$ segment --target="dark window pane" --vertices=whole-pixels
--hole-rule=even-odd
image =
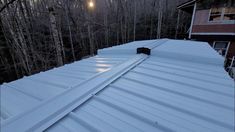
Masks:
[[[223,20],[235,20],[235,14],[225,14],[223,18]]]
[[[229,42],[215,42],[215,47],[214,48],[218,49],[219,48],[223,48],[224,49],[225,48],[226,50],[228,43]]]
[[[213,21],[217,21],[221,19],[221,15],[214,15],[210,16],[210,19],[208,20]]]

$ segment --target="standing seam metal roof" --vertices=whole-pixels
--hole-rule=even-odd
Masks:
[[[232,132],[234,129],[234,83],[223,68],[223,58],[216,53],[207,43],[201,42],[162,39],[158,40],[137,41],[122,45],[104,49],[98,51],[98,55],[93,57],[31,76],[1,85],[1,129],[4,131],[13,131],[17,130],[34,131],[64,132],[77,131],[132,131],[136,132],[140,131],[169,132],[177,131],[182,132],[198,131],[211,132]],[[140,47],[146,47],[151,49],[151,55],[136,54],[136,49]]]

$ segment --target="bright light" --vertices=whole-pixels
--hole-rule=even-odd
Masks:
[[[92,1],[91,0],[88,4],[89,8],[94,8],[94,2]]]

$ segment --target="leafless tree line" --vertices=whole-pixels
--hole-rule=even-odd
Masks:
[[[0,83],[6,81],[17,79],[25,75],[29,75],[81,59],[82,57],[95,54],[97,49],[137,40],[163,38],[173,38],[177,37],[176,32],[177,34],[185,33],[188,29],[189,16],[181,13],[178,26],[176,25],[177,21],[177,11],[176,6],[186,0],[93,0],[96,5],[92,8],[88,8],[87,3],[91,0],[0,0]]]

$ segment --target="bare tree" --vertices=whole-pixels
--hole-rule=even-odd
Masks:
[[[161,29],[162,25],[162,13],[163,7],[162,9],[163,5],[162,2],[163,4],[162,0],[159,0],[159,4],[157,5],[159,5],[158,10],[159,8],[158,13],[158,17],[157,30],[157,37],[158,39],[161,38],[161,31],[162,27]]]
[[[137,4],[137,2],[135,0],[133,1],[134,3],[134,17],[133,22],[134,20],[133,24],[134,22],[133,31],[133,39],[135,42],[136,36],[136,22],[137,12],[136,14],[137,10],[137,6],[136,8]]]
[[[49,14],[51,27],[53,38],[56,50],[57,58],[57,65],[59,66],[63,65],[63,63],[61,51],[62,51],[61,44],[59,40],[59,33],[57,27],[55,13],[54,7],[51,7],[47,10],[49,10]]]
[[[0,13],[11,4],[15,2],[17,0],[12,0],[10,1],[5,3],[0,9]]]
[[[0,0],[0,25],[1,29],[0,34],[0,70],[3,69],[0,73],[4,73],[4,75],[0,75],[0,81],[3,80],[11,80],[35,73],[78,60],[84,56],[95,54],[97,49],[137,40],[161,38],[162,37],[174,38],[183,36],[183,33],[187,31],[189,25],[187,22],[188,18],[186,13],[180,12],[177,25],[177,12],[176,5],[187,0],[139,0],[93,0],[95,2],[95,8],[91,9],[88,9],[86,0]],[[10,77],[7,79],[6,75]]]
[[[73,60],[74,62],[76,60],[75,53],[74,54],[74,49],[73,42],[71,28],[69,15],[70,9],[69,7],[70,5],[69,1],[71,0],[66,0],[65,3],[65,9],[66,19],[69,31],[69,37],[71,49]]]

